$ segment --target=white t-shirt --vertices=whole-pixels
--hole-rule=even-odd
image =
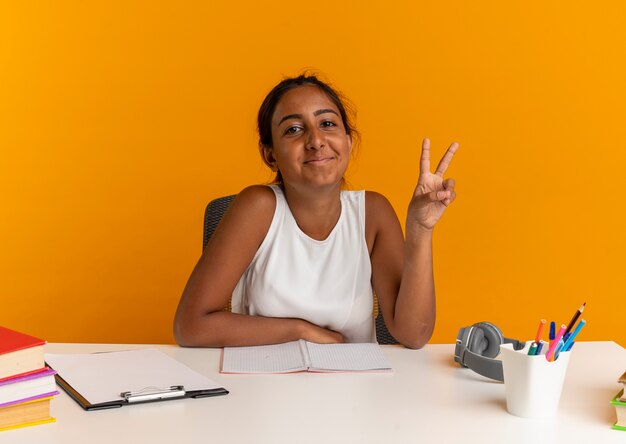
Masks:
[[[320,241],[311,238],[301,231],[294,218],[280,186],[270,185],[276,196],[276,209],[268,232],[250,264],[238,282],[232,297],[232,312],[270,317],[300,318],[315,324],[341,333],[347,342],[376,342],[373,314],[373,296],[371,284],[371,264],[365,237],[365,191],[341,191],[341,213],[337,223],[327,238]]]

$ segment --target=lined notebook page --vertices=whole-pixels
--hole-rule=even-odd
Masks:
[[[377,343],[359,343],[337,344],[319,344],[308,342],[306,344],[310,360],[310,369],[318,371],[347,371],[392,371],[391,367],[380,347]]]
[[[223,352],[222,373],[274,373],[300,371],[306,369],[302,355],[299,340],[281,344],[261,346],[233,347],[225,347]]]

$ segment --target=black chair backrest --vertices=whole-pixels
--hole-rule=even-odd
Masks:
[[[204,217],[203,251],[212,236],[217,226],[236,195],[229,195],[212,200],[207,206],[205,210]]]
[[[207,206],[205,210],[204,219],[203,250],[206,246],[213,233],[230,204],[234,199],[236,195],[229,195],[212,200]],[[378,307],[377,299],[375,296],[375,311],[377,314],[375,321],[376,335],[378,343],[383,344],[398,344],[398,342],[391,334],[387,328],[381,312]]]

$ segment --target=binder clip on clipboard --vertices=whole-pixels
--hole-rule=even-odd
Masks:
[[[128,404],[176,398],[181,398],[185,397],[186,393],[183,385],[173,386],[168,388],[148,387],[135,391],[128,391],[120,393],[120,395]]]

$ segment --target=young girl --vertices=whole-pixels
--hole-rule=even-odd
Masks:
[[[435,298],[432,259],[432,229],[455,197],[454,180],[442,178],[458,147],[455,142],[449,147],[433,174],[430,170],[429,140],[423,142],[418,183],[408,209],[405,240],[395,212],[385,196],[369,191],[342,191],[343,178],[349,162],[355,132],[340,98],[332,88],[314,76],[300,76],[282,81],[265,98],[258,115],[260,150],[264,161],[276,174],[276,182],[270,186],[252,185],[238,194],[207,245],[184,290],[174,321],[175,338],[180,345],[214,347],[279,343],[302,339],[319,343],[356,342],[375,342],[372,289],[377,296],[388,330],[401,343],[410,348],[420,348],[430,339],[435,323]],[[232,312],[222,310],[232,296]]]

